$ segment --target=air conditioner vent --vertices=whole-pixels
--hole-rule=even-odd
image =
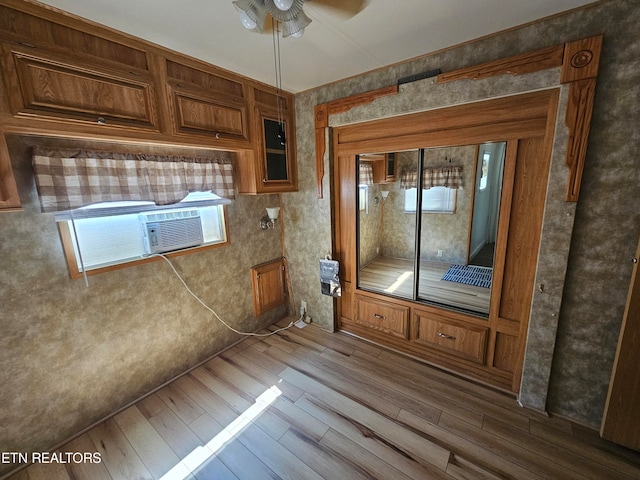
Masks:
[[[140,218],[143,232],[143,239],[146,253],[159,253],[191,247],[199,245],[203,243],[203,236],[202,225],[200,215],[198,209],[192,209],[188,210],[178,210],[156,213],[144,213],[140,214]]]

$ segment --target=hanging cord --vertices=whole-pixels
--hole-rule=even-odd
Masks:
[[[272,34],[274,53],[274,63],[276,79],[276,85],[278,120],[281,129],[284,129],[283,125],[284,121],[282,110],[282,85],[281,62],[280,47],[279,22],[272,17]]]
[[[207,310],[215,316],[215,318],[227,328],[237,334],[246,336],[267,337],[288,329],[294,326],[295,322],[290,322],[287,326],[268,333],[262,334],[250,332],[241,332],[232,327],[228,324],[211,308],[202,301],[189,287],[168,258],[162,254],[150,254],[145,257],[159,257],[165,260],[183,285],[189,294],[195,299]]]

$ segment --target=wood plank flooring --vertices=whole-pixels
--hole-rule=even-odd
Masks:
[[[462,379],[342,333],[330,334],[310,325],[303,329],[293,328],[267,338],[249,338],[66,445],[61,452],[100,452],[101,464],[35,464],[13,476],[10,480],[181,479],[197,480],[242,479],[379,479],[384,480],[433,479],[533,479],[611,479],[628,480],[640,478],[640,454],[599,439],[596,432],[559,418],[550,418],[517,406],[514,398]]]
[[[422,261],[420,266],[419,279],[419,295],[421,299],[445,304],[481,313],[489,313],[491,289],[442,280],[443,276],[451,265],[447,263]],[[382,292],[410,299],[413,297],[413,261],[409,260],[389,257],[379,257],[360,270],[360,285],[375,291]]]

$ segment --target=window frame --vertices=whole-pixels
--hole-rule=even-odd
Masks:
[[[72,236],[73,234],[69,226],[70,221],[59,221],[57,224],[63,250],[69,273],[71,279],[77,279],[112,271],[137,266],[156,261],[163,260],[158,256],[154,256],[126,261],[116,264],[83,271],[80,270],[77,260]],[[171,258],[193,253],[196,253],[230,245],[230,241],[227,205],[222,203],[222,219],[224,223],[225,237],[225,241],[207,245],[202,245],[164,253],[162,255]]]

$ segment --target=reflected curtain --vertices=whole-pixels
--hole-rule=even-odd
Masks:
[[[36,147],[33,152],[33,164],[38,192],[43,212],[63,211],[101,202],[118,201],[151,201],[159,205],[167,205],[179,202],[191,192],[211,191],[222,198],[233,199],[235,195],[232,158],[217,158],[114,153],[76,149],[47,149]]]
[[[446,187],[452,189],[456,189],[463,188],[462,166],[453,166],[452,167],[432,168],[425,168],[423,171],[423,189],[427,189],[440,186]]]
[[[363,162],[359,164],[359,185],[365,185],[369,186],[373,185],[373,167],[371,163]]]

